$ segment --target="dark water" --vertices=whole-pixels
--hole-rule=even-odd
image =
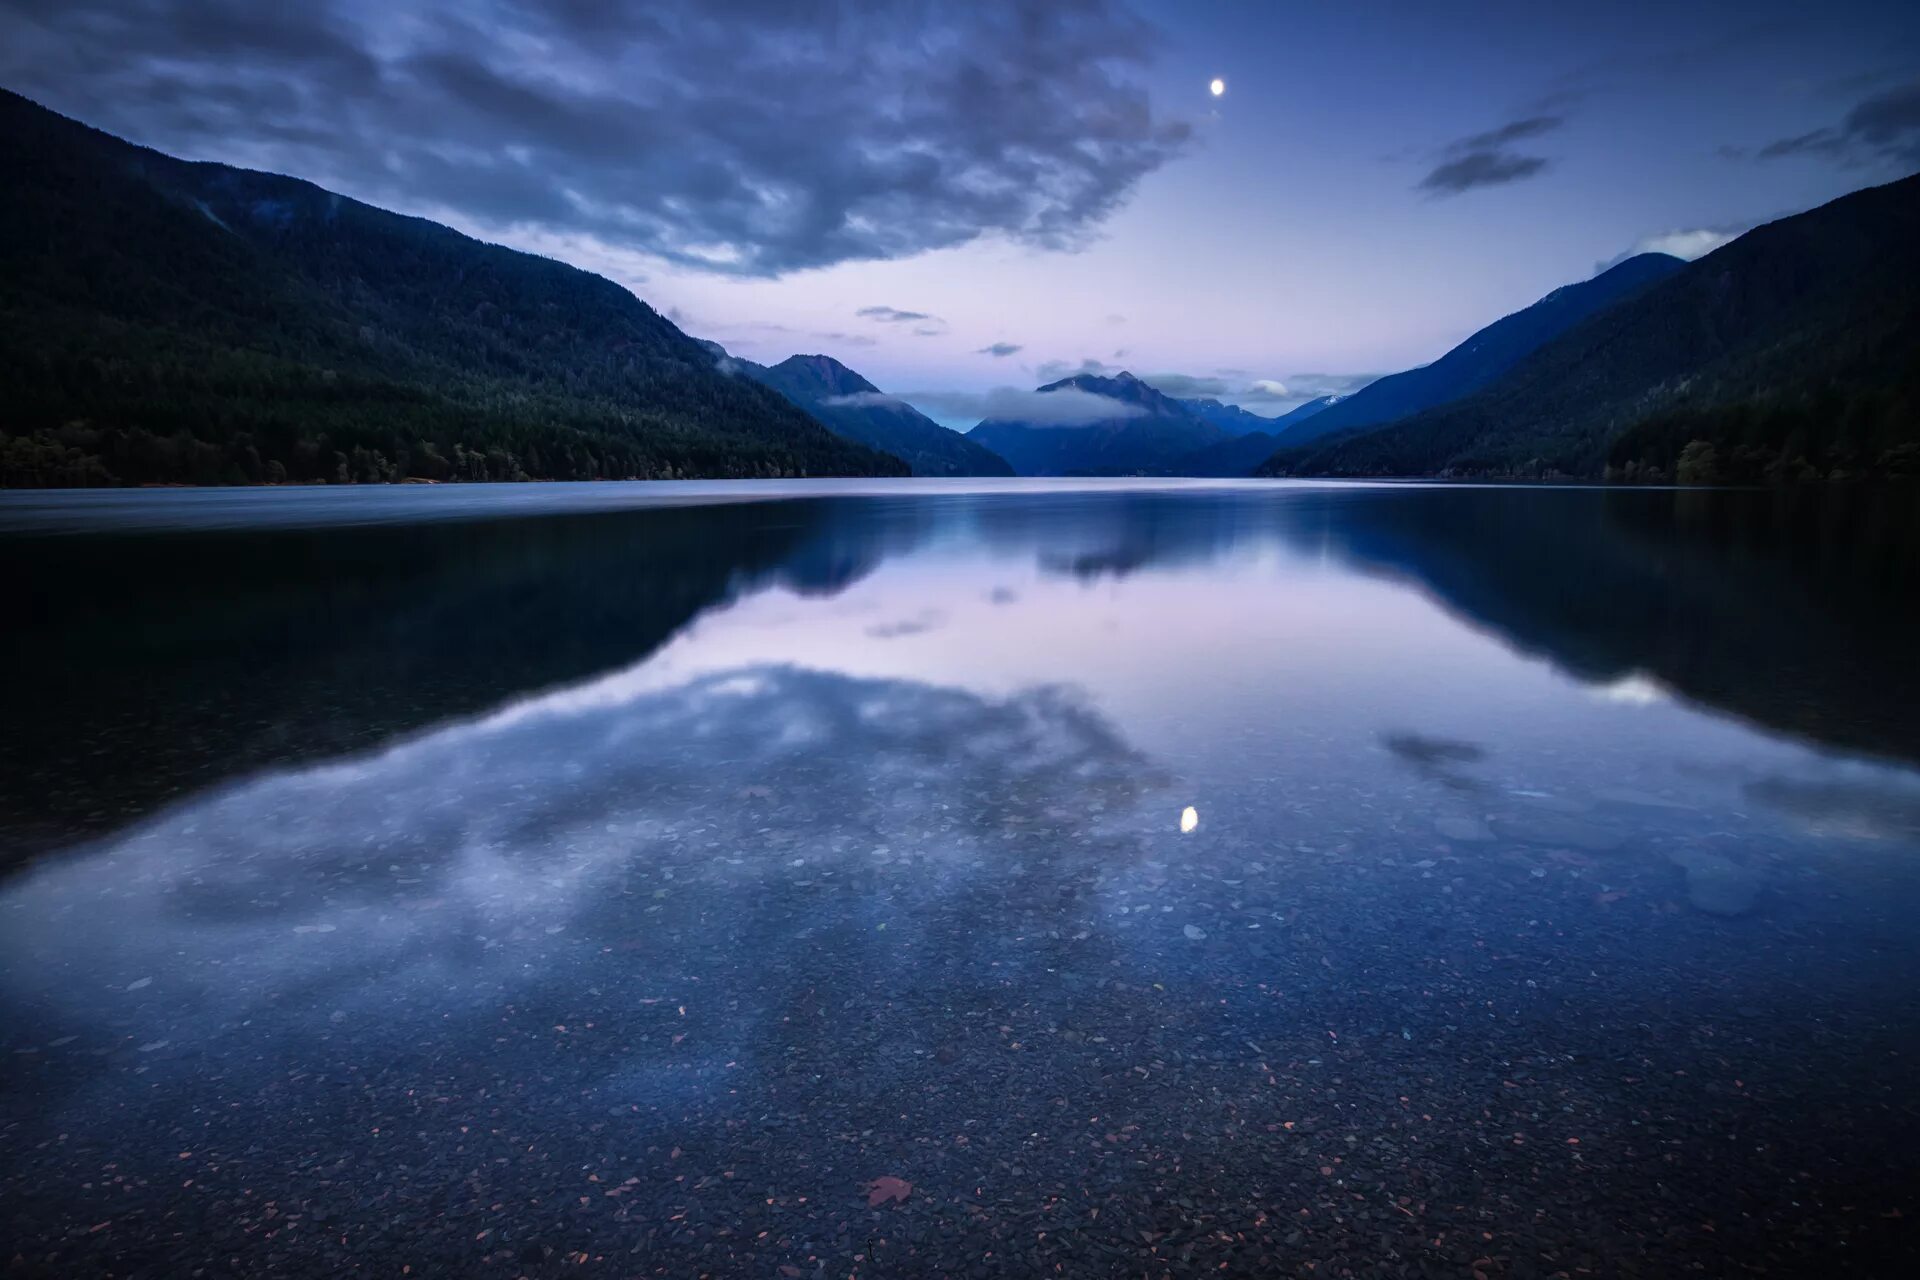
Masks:
[[[0,498],[8,618],[0,813],[0,1252],[20,1275],[904,1276],[1907,1274],[1920,1202],[1920,547],[1913,494],[1085,485],[1037,489],[600,486]]]

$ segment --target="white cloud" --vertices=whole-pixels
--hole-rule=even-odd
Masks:
[[[1756,221],[1705,227],[1676,228],[1642,236],[1631,249],[1596,265],[1596,273],[1610,268],[1631,257],[1646,253],[1664,253],[1689,261],[1702,257],[1726,245],[1761,223]]]
[[[1676,230],[1642,238],[1636,247],[1635,253],[1659,252],[1691,261],[1715,250],[1737,238],[1741,230],[1721,227]]]
[[[981,419],[1015,420],[1041,426],[1076,426],[1142,415],[1145,411],[1142,407],[1070,387],[1044,393],[1002,386],[983,393],[952,391],[923,391],[902,393],[901,399],[911,402],[929,416],[944,420]]]
[[[898,397],[879,392],[860,392],[824,398],[821,402],[827,406],[909,408],[906,402]]]
[[[1624,706],[1648,706],[1669,700],[1671,696],[1665,686],[1644,672],[1633,671],[1608,683],[1591,686],[1591,693],[1597,700]]]

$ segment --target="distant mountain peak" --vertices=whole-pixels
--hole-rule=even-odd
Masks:
[[[881,391],[877,386],[833,357],[817,353],[795,354],[770,367],[735,360],[742,372],[779,393],[843,438],[904,458],[915,475],[1012,475],[1012,467],[990,449],[926,417],[908,403]]]
[[[771,368],[785,381],[797,387],[802,385],[823,397],[877,392],[879,388],[831,356],[816,354],[795,354]]]
[[[1186,415],[1191,413],[1185,406],[1129,372],[1123,371],[1113,375],[1085,372],[1074,374],[1037,388],[1038,393],[1047,393],[1066,388],[1070,388],[1116,400],[1146,409],[1150,413],[1160,415]]]
[[[969,438],[990,446],[1011,462],[1020,474],[1165,474],[1169,462],[1237,433],[1195,410],[1191,402],[1176,400],[1126,370],[1110,375],[1091,372],[1077,373],[1036,388],[1039,395],[1071,390],[1115,403],[1112,417],[1102,417],[1096,404],[1086,418],[1070,421],[1026,421],[1014,418],[986,418],[969,433]]]

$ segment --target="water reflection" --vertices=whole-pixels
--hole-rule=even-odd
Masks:
[[[1898,1255],[1920,1177],[1908,1065],[1920,1047],[1920,818],[1913,597],[1887,585],[1914,564],[1896,515],[1824,514],[1766,495],[1404,489],[1133,492],[884,495],[432,526],[16,540],[7,570],[35,618],[7,635],[15,669],[41,673],[11,706],[2,810],[12,850],[44,853],[0,886],[0,1185],[23,1257],[52,1273],[166,1273],[184,1259],[260,1273],[518,1274],[564,1262],[614,1274],[1189,1274],[1370,1271],[1384,1257],[1454,1274],[1489,1268],[1666,1273],[1727,1263],[1801,1272],[1841,1246],[1858,1267]],[[913,1190],[872,1207],[860,1189],[885,1176]]]
[[[1302,489],[1277,493],[1062,493],[797,500],[513,520],[136,537],[14,535],[2,572],[17,613],[3,640],[14,683],[0,755],[0,836],[15,855],[118,825],[167,799],[255,767],[372,746],[399,733],[636,661],[708,610],[773,587],[827,598],[924,546],[951,559],[1026,566],[1091,585],[1143,571],[1217,570],[1280,553],[1298,564],[1337,562],[1415,583],[1459,616],[1625,703],[1646,703],[1671,694],[1841,748],[1920,760],[1920,591],[1920,517],[1902,495],[1800,495],[1545,491]],[[945,626],[948,603],[935,591],[925,604],[868,620],[869,639],[905,638]],[[1025,627],[1014,573],[978,588]],[[1232,629],[1236,599],[1203,600],[1209,625]],[[1299,572],[1280,569],[1261,589],[1288,590]]]
[[[741,504],[551,519],[113,537],[16,538],[0,567],[18,610],[2,638],[10,671],[32,674],[10,690],[10,733],[0,736],[0,833],[11,850],[36,850],[112,828],[173,797],[255,768],[369,747],[427,724],[483,710],[511,697],[600,674],[643,656],[706,609],[773,586],[829,596],[922,536],[914,522],[896,520],[864,540],[837,533],[820,504]]]
[[[897,999],[921,990],[954,1009],[994,1003],[994,988],[1103,964],[1089,931],[1103,884],[1141,856],[1126,816],[1155,773],[1093,712],[1062,690],[1039,690],[999,702],[908,681],[865,681],[788,668],[748,668],[649,693],[612,681],[537,700],[355,760],[261,778],[175,810],[82,859],[50,867],[11,894],[0,956],[11,1035],[34,1044],[62,1041],[53,1082],[71,1087],[90,1069],[186,1061],[199,1074],[222,1037],[309,1039],[317,1013],[357,1055],[392,1028],[450,1038],[484,1033],[504,1001],[526,1011],[543,1046],[555,1022],[596,1026],[587,1050],[630,1072],[698,1030],[701,1053],[720,1062],[803,1050],[782,1013],[798,999],[839,1001],[881,975]]]

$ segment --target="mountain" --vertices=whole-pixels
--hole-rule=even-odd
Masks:
[[[1180,402],[1209,421],[1232,433],[1229,437],[1181,455],[1163,466],[1164,475],[1230,478],[1249,476],[1283,444],[1283,433],[1339,402],[1343,397],[1325,396],[1270,419],[1213,399],[1189,399]]]
[[[0,483],[25,484],[655,477],[901,474],[898,459],[842,440],[769,388],[719,372],[705,350],[621,286],[557,262],[476,241],[433,222],[388,213],[292,178],[169,157],[99,132],[0,90],[0,378],[8,392],[0,435]]]
[[[1039,387],[1038,395],[1069,391],[1119,402],[1120,410],[1114,417],[1065,425],[1013,420],[985,420],[968,432],[968,438],[1000,454],[1022,475],[1097,475],[1164,474],[1171,461],[1229,437],[1225,430],[1125,371],[1111,378],[1083,373]]]
[[[865,378],[826,355],[795,355],[771,368],[728,356],[747,375],[782,394],[841,437],[906,460],[915,476],[1011,476],[1015,472],[1002,457],[962,434],[940,425],[903,401],[887,396]]]
[[[1325,396],[1270,419],[1214,399],[1187,399],[1179,402],[1204,419],[1230,433],[1229,438],[1195,449],[1172,460],[1163,468],[1165,475],[1232,478],[1248,476],[1281,446],[1281,433],[1335,403],[1339,397]]]
[[[1219,427],[1230,435],[1238,436],[1253,433],[1269,433],[1273,431],[1275,419],[1263,417],[1236,405],[1228,404],[1213,398],[1179,399],[1180,404],[1199,417]]]
[[[1375,430],[1277,454],[1264,469],[1286,474],[1567,476],[1741,482],[1854,475],[1920,473],[1920,175],[1848,195],[1814,210],[1764,225],[1590,318],[1545,345],[1474,395]]]
[[[1381,378],[1310,417],[1311,422],[1295,425],[1286,433],[1289,447],[1339,433],[1388,423],[1458,399],[1490,383],[1535,350],[1596,313],[1674,273],[1685,265],[1680,259],[1665,254],[1649,253],[1631,257],[1583,282],[1561,287],[1529,306],[1486,326],[1428,365]]]
[[[1235,478],[1249,476],[1282,445],[1282,437],[1267,431],[1255,431],[1244,435],[1234,436],[1186,453],[1167,464],[1163,474],[1178,476]]]
[[[1266,430],[1275,435],[1288,431],[1348,398],[1344,395],[1328,395],[1307,402],[1271,420]]]
[[[1289,439],[1285,432],[1344,399],[1340,396],[1328,395],[1305,403],[1275,418],[1263,418],[1231,406],[1224,406],[1258,423],[1258,427],[1182,455],[1166,465],[1164,474],[1180,476],[1234,478],[1250,476]],[[1189,406],[1218,403],[1217,401],[1183,401]]]

